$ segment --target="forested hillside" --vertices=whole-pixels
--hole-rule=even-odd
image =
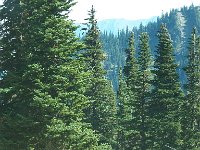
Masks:
[[[145,27],[141,24],[139,28],[119,30],[118,36],[108,32],[100,33],[94,6],[89,10],[85,25],[82,29],[84,33],[82,38],[76,37],[76,25],[69,17],[70,10],[75,4],[73,0],[5,0],[0,9],[0,115],[0,150],[166,150],[170,149],[185,150],[198,150],[200,146],[200,36],[198,32],[200,28],[200,11],[198,6],[185,7],[179,10],[173,10],[168,14],[163,14],[154,22],[150,22]]]
[[[179,9],[172,9],[169,13],[163,14],[157,18],[157,21],[153,22],[149,22],[146,26],[140,24],[139,28],[134,27],[132,28],[125,28],[124,30],[120,30],[117,35],[113,34],[113,33],[108,31],[104,32],[102,30],[101,38],[103,45],[104,49],[108,55],[108,59],[105,66],[108,71],[108,76],[113,82],[115,90],[117,89],[118,85],[117,75],[119,68],[125,66],[125,56],[126,58],[125,50],[128,45],[128,40],[131,31],[134,32],[135,40],[135,46],[137,52],[138,46],[139,37],[142,32],[148,32],[149,36],[149,40],[150,48],[154,57],[157,43],[158,45],[158,40],[156,36],[160,26],[162,23],[166,24],[167,29],[169,30],[170,36],[173,42],[173,46],[175,50],[174,54],[176,58],[176,61],[179,66],[177,71],[179,72],[181,83],[185,83],[186,79],[185,73],[182,69],[187,63],[187,59],[185,59],[188,53],[187,49],[188,45],[188,40],[190,36],[193,27],[196,27],[197,31],[200,31],[200,7],[192,5],[189,7],[183,7]]]

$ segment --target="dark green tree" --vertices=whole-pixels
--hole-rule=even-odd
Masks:
[[[168,149],[168,147],[174,148],[178,148],[181,144],[180,137],[181,130],[180,121],[180,110],[182,103],[182,98],[183,96],[177,72],[176,73],[177,66],[175,63],[174,55],[174,51],[171,39],[166,26],[162,24],[158,33],[158,40],[159,42],[157,46],[156,56],[155,60],[153,73],[154,77],[153,85],[154,87],[150,104],[150,112],[152,124],[152,128],[150,129],[151,139],[153,145],[152,149]]]
[[[133,32],[131,32],[128,44],[128,48],[126,50],[127,57],[126,60],[126,64],[124,67],[124,75],[127,86],[127,91],[128,97],[127,102],[123,105],[126,107],[125,111],[126,116],[124,117],[125,131],[125,139],[124,143],[125,145],[125,149],[135,149],[139,148],[139,136],[140,134],[138,130],[137,129],[139,121],[137,117],[137,110],[136,108],[138,104],[137,104],[138,92],[137,94],[138,86],[138,66],[136,58],[134,40],[134,36]]]
[[[123,101],[121,102],[122,108],[119,107],[121,114],[119,114],[122,118],[121,124],[123,131],[123,139],[122,144],[124,149],[141,149],[143,150],[148,148],[147,136],[148,132],[148,120],[149,118],[147,114],[147,104],[150,98],[151,84],[152,75],[150,69],[152,64],[150,50],[148,42],[148,37],[147,33],[142,33],[140,37],[139,46],[139,51],[137,60],[136,61],[133,32],[131,35],[129,41],[129,46],[127,50],[127,64],[124,69],[128,86],[127,87],[127,91],[126,98],[122,93],[122,91],[119,91],[118,94]],[[118,90],[124,90],[121,86],[118,87],[122,88]],[[119,83],[123,85],[121,79]]]
[[[57,0],[49,1],[43,0],[37,1],[33,0],[29,1],[25,0],[5,0],[0,9],[1,29],[0,27],[1,35],[0,66],[2,73],[0,81],[0,93],[1,97],[0,102],[0,149],[14,149],[18,150],[27,149],[47,150],[68,149],[91,149],[96,147],[98,138],[93,132],[88,125],[82,121],[83,117],[83,109],[85,109],[88,103],[87,97],[84,96],[86,83],[89,74],[84,71],[84,62],[78,56],[78,50],[82,49],[82,44],[78,43],[74,33],[76,28],[68,18],[69,9],[74,5],[73,0]]]
[[[150,100],[150,95],[152,88],[152,75],[151,71],[153,63],[151,56],[151,51],[149,45],[149,38],[147,33],[141,33],[140,37],[139,38],[139,44],[138,63],[138,86],[138,95],[137,104],[135,108],[137,112],[137,116],[139,124],[138,125],[137,129],[140,133],[140,148],[141,150],[145,150],[148,149],[148,134],[149,126],[148,128],[149,122],[148,107],[148,103]]]
[[[127,105],[128,96],[126,83],[123,77],[122,70],[120,67],[119,74],[119,87],[117,93],[117,117],[116,115],[117,121],[117,149],[121,150],[125,150],[126,147],[125,146],[126,141],[125,138],[125,129],[126,131],[125,119],[127,115],[126,112],[128,106]]]
[[[134,39],[134,33],[132,32],[131,31],[128,44],[128,48],[126,50],[126,65],[124,66],[124,70],[123,70],[125,78],[127,85],[133,93],[135,92],[137,80],[137,74],[138,68],[137,64],[135,48]]]
[[[88,81],[89,87],[86,92],[86,96],[89,98],[90,104],[89,108],[86,109],[86,118],[87,122],[91,123],[93,128],[96,132],[96,133],[100,134],[100,143],[108,143],[112,145],[113,146],[115,145],[114,136],[116,120],[115,118],[116,112],[116,106],[115,97],[110,81],[109,81],[105,78],[106,74],[106,72],[104,68],[103,63],[106,57],[106,56],[101,47],[101,43],[99,37],[100,32],[97,25],[97,21],[95,18],[95,11],[92,5],[92,9],[89,12],[89,19],[85,19],[89,22],[86,24],[88,29],[87,28],[86,34],[84,40],[85,46],[86,44],[85,52],[83,53],[83,57],[85,58],[87,65],[87,70],[90,71],[91,78]]]
[[[192,149],[199,148],[200,144],[200,131],[199,133],[200,125],[200,96],[199,98],[200,92],[200,38],[197,34],[196,28],[194,28],[191,34],[191,36],[189,41],[189,45],[188,49],[189,53],[187,57],[188,59],[188,64],[185,68],[186,73],[187,77],[187,84],[185,85],[186,93],[186,94],[183,107],[183,119],[182,123],[183,131],[183,149]]]

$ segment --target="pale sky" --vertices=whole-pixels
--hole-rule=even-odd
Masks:
[[[94,5],[95,10],[97,11],[96,16],[97,20],[110,19],[117,19],[115,18],[123,19],[121,18],[132,20],[143,19],[147,19],[152,17],[153,16],[159,16],[162,14],[162,10],[164,13],[170,11],[170,9],[175,8],[179,8],[183,6],[189,6],[193,3],[195,5],[200,5],[200,0],[74,0],[78,2],[72,9],[72,12],[70,13],[70,17],[77,22],[82,23],[84,19],[88,17],[88,10],[90,10],[92,5]]]
[[[96,16],[97,20],[110,19],[123,19],[121,18],[132,20],[142,19],[146,19],[150,18],[154,16],[159,16],[162,14],[162,10],[164,13],[170,11],[170,9],[175,8],[179,8],[183,6],[189,6],[193,3],[195,5],[199,5],[200,7],[200,0],[73,0],[78,2],[72,9],[71,13],[70,14],[70,18],[74,20],[79,23],[85,22],[84,21],[84,19],[88,17],[88,10],[90,10],[92,5],[94,5],[95,10],[97,11]],[[1,5],[3,0],[0,0]]]

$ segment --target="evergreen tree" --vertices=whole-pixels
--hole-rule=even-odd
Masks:
[[[138,97],[137,102],[138,100],[138,104],[136,107],[137,115],[139,122],[137,129],[140,133],[140,149],[142,150],[146,150],[148,147],[148,124],[150,117],[149,119],[148,112],[148,103],[150,100],[150,94],[152,87],[151,82],[152,78],[151,69],[152,64],[151,53],[149,45],[149,38],[147,33],[141,33],[139,40],[139,44],[138,63],[139,67],[138,72],[138,79],[139,83],[138,90]]]
[[[126,56],[127,54],[126,61],[126,65],[124,67],[124,73],[127,85],[133,93],[135,92],[137,80],[137,69],[138,71],[137,61],[135,57],[136,55],[134,41],[134,34],[132,31],[129,38],[128,47],[126,50]]]
[[[148,37],[147,33],[142,33],[140,37],[139,47],[139,51],[138,62],[135,57],[135,53],[133,33],[132,32],[129,41],[129,47],[127,50],[127,64],[124,69],[126,76],[126,80],[128,85],[127,94],[122,92],[126,86],[120,79],[120,83],[122,84],[119,88],[118,94],[120,97],[122,102],[120,102],[121,106],[119,109],[121,113],[117,116],[121,115],[121,122],[120,120],[122,131],[123,141],[121,141],[121,146],[125,149],[148,149],[147,142],[147,130],[148,132],[147,126],[148,122],[147,109],[147,102],[149,101],[151,86],[150,82],[152,77],[150,70],[150,65],[152,65],[149,45],[148,44]],[[124,94],[129,95],[124,97]]]
[[[183,131],[183,149],[192,149],[199,148],[200,146],[200,131],[199,133],[200,125],[200,119],[199,121],[200,113],[200,96],[199,98],[200,92],[200,37],[198,37],[196,32],[197,32],[195,27],[192,32],[190,37],[188,51],[189,49],[188,60],[188,64],[185,68],[186,73],[187,77],[187,83],[185,86],[186,90],[186,94],[183,107],[183,119],[182,123]]]
[[[0,149],[14,149],[18,150],[27,149],[47,150],[66,149],[91,149],[97,146],[97,137],[89,127],[90,126],[82,121],[83,115],[83,109],[85,109],[88,103],[87,99],[84,95],[85,88],[88,75],[84,71],[84,62],[78,56],[78,50],[82,48],[82,44],[78,43],[74,33],[76,28],[68,18],[68,14],[70,9],[73,4],[73,0],[58,0],[50,1],[42,0],[38,1],[16,0],[5,0],[3,5],[0,10],[1,26],[1,35],[0,66],[3,73],[1,77],[0,92],[1,97],[0,104]]]
[[[136,108],[138,104],[137,105],[137,101],[138,79],[138,67],[135,55],[134,34],[132,33],[131,32],[130,36],[128,44],[129,44],[127,49],[126,52],[127,53],[126,64],[124,67],[124,73],[125,79],[127,86],[127,90],[128,98],[126,103],[124,104],[126,108],[125,112],[126,116],[124,117],[125,131],[125,149],[138,149],[139,147],[139,132],[137,129],[139,121],[137,117],[137,112]]]
[[[181,90],[177,72],[176,73],[177,65],[175,64],[175,60],[173,56],[174,52],[171,39],[169,34],[167,28],[162,24],[158,33],[158,38],[159,42],[157,47],[157,51],[155,60],[153,74],[154,72],[154,79],[153,83],[154,87],[152,94],[152,99],[150,103],[151,104],[150,109],[152,125],[151,133],[151,139],[153,144],[152,148],[157,149],[166,149],[169,147],[178,148],[181,143],[180,138],[181,129],[180,124],[180,109],[182,101],[182,92]]]
[[[105,78],[106,72],[103,67],[103,62],[105,59],[105,55],[102,49],[101,48],[101,43],[99,39],[99,31],[95,17],[95,11],[92,5],[92,9],[89,12],[89,18],[85,20],[89,21],[88,22],[87,25],[88,29],[84,39],[84,44],[85,42],[86,47],[85,51],[83,55],[86,61],[87,65],[87,70],[91,72],[91,77],[88,81],[89,85],[89,87],[86,92],[86,94],[90,101],[90,106],[86,110],[86,118],[87,122],[91,123],[94,130],[99,134],[100,134],[100,143],[108,143],[112,145],[112,146],[115,145],[114,136],[114,127],[116,123],[115,114],[116,116],[115,100],[115,96],[110,82]]]
[[[143,32],[148,32],[149,36],[149,44],[152,51],[152,55],[156,54],[155,47],[158,43],[158,40],[155,35],[156,35],[162,22],[166,23],[168,29],[172,39],[175,50],[176,63],[179,64],[178,71],[180,78],[182,88],[186,81],[186,77],[185,72],[181,69],[188,65],[184,55],[187,55],[187,37],[190,37],[192,26],[196,26],[198,30],[200,27],[200,12],[199,10],[200,6],[195,6],[193,5],[189,7],[183,7],[180,9],[173,9],[168,13],[164,14],[160,17],[158,17],[156,21],[150,22],[144,26],[141,24],[138,28],[134,27],[132,30],[134,33],[135,47],[138,47],[139,35]],[[130,32],[125,29],[123,29],[117,33],[119,34],[114,34],[114,36],[109,36],[113,34],[108,31],[103,33],[101,37],[103,48],[108,54],[108,59],[106,62],[106,68],[109,72],[108,78],[112,80],[114,87],[115,91],[117,91],[118,85],[118,71],[120,66],[124,67],[126,58],[125,51]]]
[[[125,146],[126,141],[125,138],[125,132],[126,128],[125,123],[125,117],[127,116],[126,111],[128,106],[127,105],[128,96],[126,82],[124,81],[121,68],[120,67],[119,74],[119,87],[117,93],[117,105],[118,103],[117,108],[117,142],[118,146],[117,149],[121,150],[125,150],[126,147]]]

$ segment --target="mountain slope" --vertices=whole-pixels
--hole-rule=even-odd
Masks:
[[[111,32],[115,34],[117,34],[119,30],[126,29],[127,26],[130,30],[131,29],[134,27],[139,27],[142,22],[143,25],[147,25],[149,22],[153,22],[156,21],[157,17],[153,17],[149,19],[132,20],[120,19],[110,19],[99,21],[98,24],[99,28],[102,32],[107,31]]]
[[[200,31],[200,6],[191,5],[190,7],[183,7],[180,9],[173,9],[168,13],[164,14],[160,17],[158,17],[156,21],[147,23],[147,25],[139,26],[139,28],[131,28],[122,30],[117,34],[110,32],[103,32],[101,38],[105,52],[107,53],[108,58],[105,63],[105,67],[108,71],[108,78],[113,81],[113,85],[116,91],[118,84],[118,72],[119,68],[124,66],[125,62],[126,54],[125,56],[125,51],[127,47],[127,43],[130,32],[130,30],[134,32],[135,42],[136,48],[137,50],[139,35],[143,32],[148,32],[150,39],[150,45],[153,55],[157,54],[156,53],[156,45],[158,44],[158,40],[156,37],[157,31],[158,33],[159,28],[162,23],[166,24],[172,39],[175,52],[174,54],[176,58],[176,62],[179,66],[177,71],[179,75],[182,86],[186,83],[186,76],[183,68],[187,65],[187,61],[186,57],[188,53],[188,41],[193,27],[197,27],[197,31]],[[114,29],[110,29],[111,32]]]
[[[101,32],[110,32],[116,35],[118,34],[118,31],[125,29],[128,27],[130,29],[134,28],[132,27],[136,27],[138,28],[141,24],[142,22],[142,25],[146,25],[150,22],[155,22],[157,19],[157,17],[152,17],[148,19],[133,20],[119,19],[108,19],[100,21],[98,21],[98,26]],[[85,25],[83,24],[78,24],[76,25],[80,27],[77,29],[76,34],[80,37],[81,37],[85,34],[84,33],[81,29],[85,27]]]

